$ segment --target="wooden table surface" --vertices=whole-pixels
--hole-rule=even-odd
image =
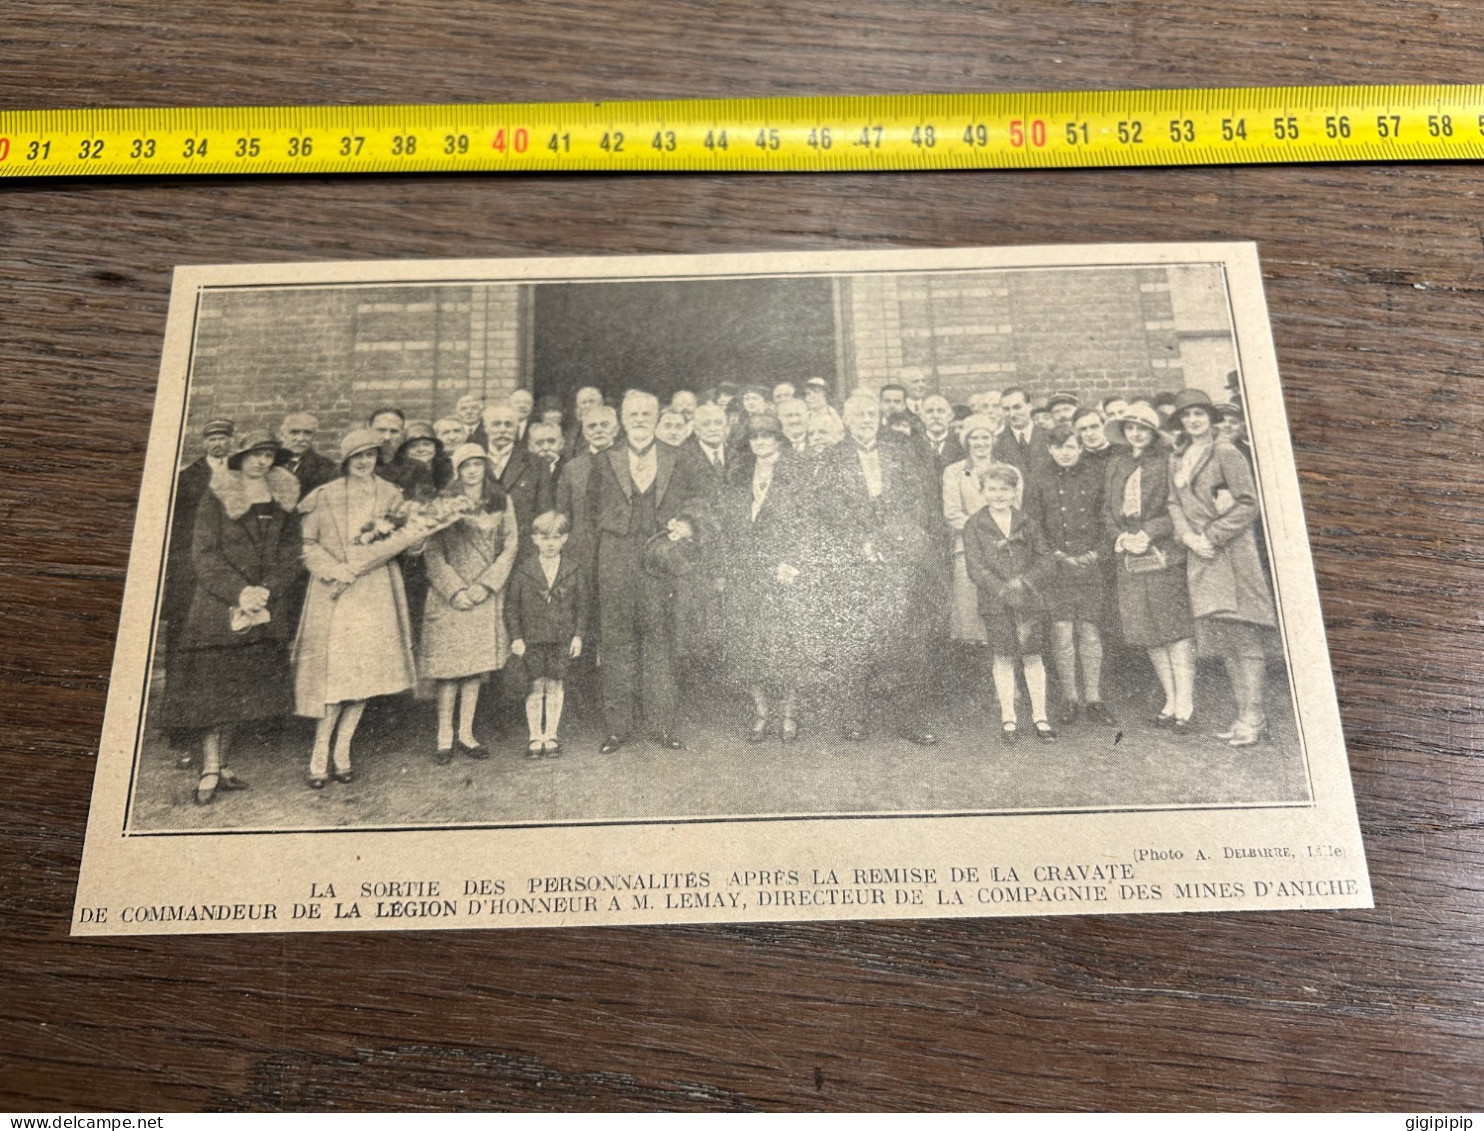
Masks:
[[[1480,629],[1483,536],[1484,169],[1472,164],[841,176],[476,177],[62,181],[0,184],[0,712],[0,949],[0,1106],[47,1110],[393,1108],[734,1110],[836,1108],[1453,1109],[1484,1106],[1484,881]],[[68,928],[173,264],[317,259],[867,248],[1204,239],[1258,240],[1377,904],[1367,911],[638,929],[70,940]],[[9,108],[177,104],[474,101],[1213,85],[1478,81],[1484,32],[1475,4],[1453,0],[1149,0],[915,0],[475,4],[473,0],[69,3],[9,0],[0,29],[0,105]]]

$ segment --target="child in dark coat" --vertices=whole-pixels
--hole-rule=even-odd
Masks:
[[[1002,715],[1002,736],[1007,743],[1017,738],[1015,656],[1020,656],[1037,736],[1046,741],[1056,737],[1046,713],[1046,674],[1041,654],[1046,612],[1041,589],[1055,565],[1037,523],[1022,511],[1022,477],[1019,469],[1007,464],[993,464],[982,473],[979,491],[986,505],[969,518],[963,530],[965,568],[978,591],[978,607],[993,655],[993,677]]]
[[[513,654],[523,658],[529,683],[526,707],[530,734],[527,757],[559,757],[558,729],[564,703],[564,682],[568,661],[580,657],[589,604],[588,584],[577,561],[562,553],[569,536],[570,523],[565,513],[549,510],[534,518],[530,533],[538,553],[520,558],[508,586],[504,608]]]

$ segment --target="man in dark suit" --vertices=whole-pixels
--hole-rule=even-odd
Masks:
[[[676,580],[676,654],[681,659],[682,681],[700,695],[717,687],[726,636],[725,597],[720,580],[726,569],[725,550],[718,536],[718,524],[711,520],[698,534],[696,567]],[[729,422],[725,410],[713,402],[698,405],[692,420],[692,434],[679,449],[692,468],[697,494],[696,511],[714,520],[721,510],[725,493],[731,485],[751,478],[753,465],[751,449],[739,449],[728,441]]]
[[[807,456],[808,450],[807,436],[810,410],[803,400],[796,398],[785,398],[776,404],[776,413],[788,447],[796,454],[802,457]]]
[[[932,394],[923,399],[921,411],[925,429],[923,438],[932,457],[937,483],[940,487],[943,470],[953,463],[963,460],[966,456],[966,452],[952,430],[954,415],[952,406],[944,396]]]
[[[597,455],[611,448],[618,433],[617,412],[610,406],[600,404],[587,407],[579,437],[580,447],[561,462],[556,478],[553,508],[566,516],[570,522],[569,539],[564,556],[583,569],[589,592],[594,591],[593,564],[593,533],[588,501],[589,484]],[[600,708],[601,696],[597,689],[596,661],[600,651],[600,632],[596,616],[590,616],[582,655],[572,661],[567,675],[574,691],[575,710],[584,717],[594,717]]]
[[[561,467],[565,459],[563,435],[559,425],[538,420],[528,424],[526,446],[532,454],[546,462],[554,484],[558,479]]]
[[[483,412],[483,426],[489,438],[488,451],[490,464],[496,478],[513,501],[520,540],[519,556],[535,551],[529,537],[531,522],[551,506],[554,493],[551,473],[546,461],[534,455],[526,448],[517,444],[516,439],[520,421],[517,409],[507,401],[489,405]]]
[[[517,413],[517,428],[516,443],[521,446],[526,446],[528,439],[528,430],[535,403],[535,399],[531,391],[523,388],[519,388],[510,392],[507,400]]]
[[[565,441],[565,448],[569,457],[583,450],[586,438],[584,426],[587,414],[593,409],[605,406],[602,390],[594,386],[583,386],[575,392],[573,411],[566,424]],[[615,435],[616,433],[616,411],[615,413]]]
[[[1031,418],[1032,406],[1029,396],[1022,388],[1011,388],[1002,392],[1000,401],[1006,420],[1005,429],[996,440],[993,454],[996,461],[1016,466],[1027,479],[1031,477],[1042,460],[1048,459],[1044,430],[1034,426]]]
[[[278,437],[280,449],[274,465],[286,469],[299,481],[301,499],[318,487],[339,477],[339,467],[336,462],[321,455],[314,448],[313,443],[318,427],[317,418],[310,413],[291,413],[286,415],[279,429]]]
[[[202,433],[203,454],[178,473],[171,517],[170,536],[161,615],[163,622],[167,669],[186,620],[194,594],[195,580],[191,554],[196,515],[201,502],[209,489],[213,475],[225,473],[235,431],[233,421],[225,419],[213,419],[206,424]]]
[[[583,561],[591,557],[588,546],[590,531],[584,527],[589,517],[586,507],[587,488],[596,455],[612,446],[618,434],[617,412],[610,406],[598,406],[587,413],[581,433],[582,445],[561,463],[556,482],[554,508],[567,516],[572,524],[568,554]]]
[[[456,402],[455,415],[466,429],[466,442],[478,444],[482,447],[487,447],[488,439],[484,431],[482,416],[484,406],[480,397],[473,393],[467,393]]]
[[[924,606],[943,588],[933,580],[943,564],[932,535],[942,511],[923,513],[921,468],[907,445],[878,441],[880,410],[876,397],[862,390],[849,397],[842,413],[848,437],[823,456],[821,496],[830,524],[835,587],[827,618],[840,678],[844,736],[852,741],[866,737],[872,702],[885,702],[907,740],[922,745],[936,744],[937,737],[924,721],[927,670],[934,615]]]
[[[674,578],[651,562],[646,570],[646,548],[653,537],[668,530],[674,540],[693,537],[688,510],[696,496],[693,464],[676,450],[655,440],[659,401],[650,394],[632,389],[625,395],[619,415],[627,441],[596,456],[587,496],[594,541],[596,588],[603,653],[600,668],[607,736],[600,751],[612,754],[634,735],[640,715],[649,733],[666,749],[684,748],[675,733],[676,696],[674,670]]]
[[[694,416],[692,436],[681,446],[695,465],[699,491],[709,500],[713,499],[742,472],[743,459],[737,448],[727,441],[729,423],[725,411],[716,403],[706,403],[698,406]]]

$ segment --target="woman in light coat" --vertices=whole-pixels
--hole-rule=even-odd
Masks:
[[[1266,661],[1263,632],[1276,626],[1275,606],[1257,553],[1254,526],[1261,516],[1250,463],[1234,446],[1214,436],[1219,413],[1205,392],[1188,388],[1177,395],[1171,420],[1179,429],[1177,449],[1170,462],[1170,513],[1176,537],[1190,552],[1187,560],[1189,599],[1204,646],[1224,659],[1237,705],[1237,716],[1229,729],[1217,735],[1237,747],[1252,745],[1266,738],[1267,720],[1265,711]]]
[[[942,508],[945,521],[953,533],[953,596],[950,620],[950,636],[954,639],[983,645],[987,640],[985,625],[979,613],[978,590],[970,578],[965,565],[963,531],[968,519],[985,505],[980,487],[981,475],[994,463],[993,452],[995,433],[993,422],[983,415],[972,415],[963,422],[962,441],[969,456],[946,467],[942,476]]]
[[[419,647],[420,677],[437,682],[438,732],[434,760],[441,765],[451,761],[454,741],[454,704],[458,701],[458,741],[465,755],[482,760],[489,753],[471,732],[481,686],[493,671],[503,669],[509,654],[509,641],[503,613],[505,588],[519,548],[514,504],[493,475],[486,450],[476,444],[463,444],[453,453],[454,477],[439,494],[469,499],[475,510],[428,539],[424,557],[430,587],[425,608]]]
[[[342,477],[320,487],[301,502],[304,561],[312,577],[293,651],[296,714],[318,720],[308,776],[310,788],[321,789],[327,783],[333,751],[333,777],[340,782],[352,781],[350,745],[368,698],[402,692],[413,686],[415,675],[410,620],[397,556],[423,539],[427,528],[412,521],[374,541],[371,530],[402,501],[402,490],[376,475],[379,434],[363,427],[347,434],[341,442]]]

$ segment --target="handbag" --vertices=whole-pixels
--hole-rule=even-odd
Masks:
[[[1151,546],[1144,554],[1125,553],[1123,559],[1125,572],[1131,575],[1145,574],[1162,571],[1168,567],[1168,560],[1166,554],[1156,546]]]

